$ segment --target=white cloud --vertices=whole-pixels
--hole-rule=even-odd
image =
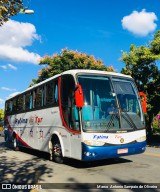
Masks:
[[[146,12],[146,11],[144,8],[141,12],[133,11],[130,15],[123,17],[122,21],[122,27],[127,30],[131,32],[136,35],[142,36],[146,36],[147,35],[155,30],[157,26],[155,22],[156,21],[158,20],[157,17],[154,12]]]
[[[0,104],[4,104],[5,101],[4,100],[0,98]]]
[[[13,66],[12,64],[8,64],[8,67],[14,70],[17,70],[17,67]]]
[[[13,89],[5,87],[1,87],[1,90],[10,91],[16,91],[16,89]]]
[[[26,49],[27,46],[31,46],[34,40],[38,40],[41,41],[41,40],[40,36],[36,33],[36,29],[34,25],[30,23],[25,23],[19,22],[12,20],[10,20],[0,27],[0,59],[7,59],[19,62],[25,62],[37,64],[39,59],[40,59],[40,55],[36,53],[30,52]]]
[[[15,92],[11,94],[5,99],[8,99],[15,96],[21,92]]]
[[[20,62],[27,62],[31,63],[38,64],[38,62],[40,58],[41,57],[37,54],[32,52],[27,51],[29,50],[24,49],[21,47],[14,47],[6,45],[0,45],[0,58],[5,59],[7,59]]]
[[[1,68],[5,70],[7,69],[7,66],[6,65],[3,65],[1,66],[0,67]]]
[[[10,20],[4,24],[1,28],[0,31],[3,35],[0,35],[0,44],[9,45],[15,47],[23,47],[27,46],[32,45],[33,40],[40,40],[40,36],[38,35],[37,35],[35,26],[34,25],[30,23],[25,23],[19,22],[12,20]]]
[[[8,65],[4,65],[0,66],[0,68],[4,69],[5,71],[9,68],[15,70],[17,70],[17,66],[16,68],[15,66],[11,64],[6,64]]]

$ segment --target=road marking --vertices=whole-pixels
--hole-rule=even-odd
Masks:
[[[160,157],[160,154],[150,153],[145,152],[144,155],[155,156]]]

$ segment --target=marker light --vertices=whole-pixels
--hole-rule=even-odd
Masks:
[[[84,152],[84,156],[85,154],[88,158],[89,156],[92,157],[90,156],[95,157],[96,155],[96,153],[94,152],[90,153],[92,152]]]

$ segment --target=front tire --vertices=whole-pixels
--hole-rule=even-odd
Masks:
[[[62,153],[62,149],[59,141],[53,141],[53,159],[56,163],[63,164],[64,163],[64,159]]]

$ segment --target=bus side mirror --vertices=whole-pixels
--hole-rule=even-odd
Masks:
[[[139,95],[141,99],[141,105],[144,113],[148,112],[147,111],[147,107],[146,94],[142,93],[144,92],[139,92]]]
[[[77,84],[75,91],[75,101],[76,107],[81,108],[84,106],[84,96],[82,88],[80,84]]]

